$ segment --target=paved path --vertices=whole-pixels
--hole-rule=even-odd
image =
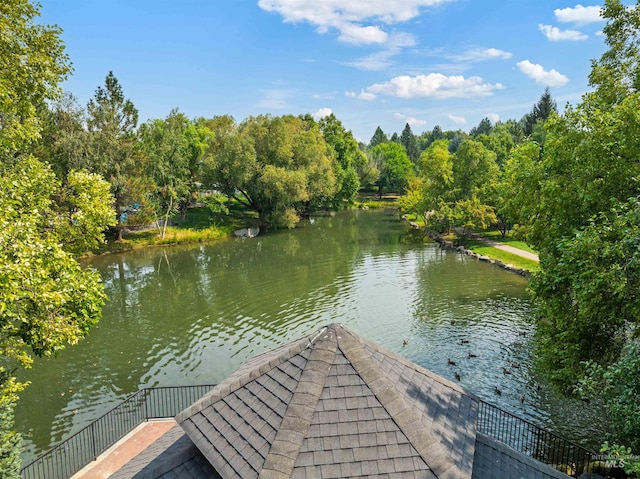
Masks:
[[[479,240],[488,245],[512,254],[528,259],[539,262],[539,257],[537,254],[533,253],[501,243],[482,237],[478,237]]]

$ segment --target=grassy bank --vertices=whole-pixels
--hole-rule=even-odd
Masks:
[[[526,270],[533,273],[539,271],[540,267],[539,262],[525,258],[487,245],[478,240],[472,239],[468,239],[466,242],[465,247],[480,255],[488,257],[506,264],[511,264],[518,268]],[[517,245],[518,242],[511,242],[507,243],[506,240],[504,243],[520,249],[524,249]],[[536,252],[529,248],[527,251],[532,252]],[[495,238],[496,242],[499,238]]]
[[[97,254],[122,252],[149,246],[170,245],[205,242],[231,236],[235,230],[256,224],[257,215],[234,203],[229,206],[229,215],[222,216],[213,214],[207,207],[188,208],[184,221],[180,221],[179,217],[172,218],[173,226],[168,226],[163,237],[159,228],[150,228],[139,231],[125,231],[122,241],[108,240]]]

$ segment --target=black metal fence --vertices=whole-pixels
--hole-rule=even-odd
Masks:
[[[215,385],[198,385],[194,386],[160,387],[145,388],[130,396],[117,406],[77,433],[21,469],[21,476],[25,479],[65,479],[70,477],[99,456],[137,426],[146,420],[173,417],[212,389]]]
[[[586,471],[591,471],[603,463],[596,454],[558,435],[484,401],[480,401],[479,406],[477,427],[478,431],[499,441],[522,453],[575,477]]]
[[[23,479],[67,479],[88,464],[145,420],[173,417],[212,389],[214,385],[187,386],[145,388],[130,396],[117,406],[86,427],[21,469]],[[597,464],[598,455],[562,437],[484,401],[479,401],[477,430],[535,459],[576,477],[583,472],[592,470]]]

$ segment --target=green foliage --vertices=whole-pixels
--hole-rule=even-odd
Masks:
[[[409,124],[407,122],[404,128],[400,137],[400,142],[405,148],[406,153],[410,160],[414,163],[418,160],[420,153],[417,140],[411,129]]]
[[[65,184],[61,186],[56,196],[56,216],[55,227],[57,235],[63,242],[63,246],[65,250],[77,255],[97,249],[104,241],[103,233],[106,227],[116,225],[115,216],[112,206],[113,198],[110,192],[110,185],[101,176],[83,171],[70,171]]]
[[[350,203],[354,200],[356,194],[360,187],[360,179],[357,171],[364,168],[368,160],[364,153],[359,149],[358,144],[351,131],[347,131],[333,113],[319,120],[319,126],[324,138],[327,143],[333,150],[337,164],[336,173],[338,193],[335,198],[339,202],[344,200]]]
[[[173,110],[165,120],[152,120],[143,125],[140,130],[141,146],[147,157],[147,172],[155,185],[152,197],[158,221],[164,223],[160,233],[164,237],[169,217],[179,211],[185,212],[195,194],[195,180],[200,168],[200,162],[204,154],[206,144],[204,140],[206,134],[202,128],[198,129],[195,125],[177,110]]]
[[[467,237],[476,229],[485,229],[495,222],[496,218],[493,207],[483,204],[475,195],[468,199],[459,200],[454,204],[452,213],[454,230],[456,234],[459,244],[464,244]]]
[[[122,240],[122,230],[127,219],[126,208],[133,203],[142,203],[146,198],[146,191],[133,188],[134,184],[141,185],[134,180],[140,177],[142,166],[134,153],[136,134],[135,130],[138,122],[138,112],[131,101],[125,98],[122,88],[112,71],[106,77],[104,87],[100,86],[95,91],[94,98],[89,101],[87,108],[88,112],[87,125],[91,138],[91,171],[100,174],[110,182],[112,193],[115,199],[118,239]]]
[[[419,174],[423,181],[423,190],[425,211],[435,209],[437,204],[442,200],[446,200],[451,197],[450,193],[453,188],[453,156],[448,149],[448,140],[441,139],[434,142],[421,154],[419,161]]]
[[[0,128],[0,159],[19,150],[23,150],[27,144],[38,138],[40,129],[36,107],[46,100],[55,98],[59,93],[57,84],[66,78],[71,69],[68,56],[64,52],[64,46],[59,37],[61,30],[56,26],[47,26],[34,23],[40,14],[40,6],[25,0],[11,0],[0,3],[0,30],[2,38],[0,45],[0,110],[2,116],[2,128]]]
[[[91,158],[91,147],[90,136],[85,128],[86,116],[84,108],[78,105],[77,100],[69,93],[65,93],[56,101],[51,104],[42,104],[38,112],[42,126],[41,138],[34,147],[33,152],[34,156],[49,163],[60,179],[65,179],[71,170],[84,170],[92,171]]]
[[[205,202],[209,211],[215,220],[220,218],[229,214],[229,210],[226,204],[227,198],[223,195],[215,193],[211,195],[206,198]]]
[[[469,133],[471,137],[477,138],[481,135],[488,136],[492,133],[493,127],[489,118],[485,117],[480,122],[477,126],[471,129]]]
[[[36,355],[53,356],[67,345],[77,343],[98,320],[105,297],[99,276],[96,272],[82,269],[74,257],[63,248],[64,240],[55,224],[58,214],[53,199],[59,186],[54,174],[49,167],[32,158],[26,158],[5,171],[0,180],[0,282],[3,286],[0,290],[0,350],[4,356],[12,358],[27,366],[32,362],[30,348]],[[100,227],[91,219],[83,218],[78,226],[86,235]],[[100,233],[97,238],[86,237],[84,244],[100,241]],[[82,243],[74,241],[70,249],[74,249]],[[81,236],[71,233],[74,239]]]
[[[378,125],[369,143],[369,148],[373,148],[382,143],[385,143],[389,141],[388,137]]]
[[[413,165],[409,159],[403,146],[398,143],[393,142],[381,143],[373,149],[373,155],[380,158],[380,175],[378,183],[381,192],[385,189],[398,192],[403,191],[407,185],[407,181],[413,174],[414,169]]]
[[[18,398],[17,395],[26,385],[17,383],[3,368],[0,368],[0,476],[4,479],[19,479],[21,462],[20,460],[21,442],[21,436],[13,429],[15,404]]]
[[[495,196],[494,192],[497,182],[499,174],[499,170],[496,163],[496,154],[488,149],[480,142],[473,140],[464,140],[456,151],[453,166],[454,185],[456,192],[456,198],[461,200],[470,198],[474,195],[478,196],[480,200],[487,202],[492,200]]]
[[[597,87],[594,97],[598,99],[605,108],[609,105],[616,105],[630,95],[640,91],[640,11],[637,7],[627,7],[619,0],[606,0],[602,12],[602,17],[608,20],[603,30],[606,42],[609,48],[598,61],[592,61],[592,68],[589,78],[590,85]]]
[[[572,235],[557,240],[552,254],[541,255],[542,273],[532,282],[532,288],[540,304],[540,313],[542,320],[540,326],[542,359],[551,372],[552,378],[562,384],[572,384],[583,375],[582,361],[593,360],[605,365],[617,360],[621,345],[625,340],[627,326],[637,323],[640,313],[640,299],[637,294],[640,282],[640,204],[637,199],[633,199],[593,218],[588,225]]]
[[[637,450],[640,446],[640,403],[637,396],[640,389],[640,343],[636,339],[624,346],[618,360],[606,367],[592,360],[584,362],[585,376],[578,383],[575,389],[576,393],[584,397],[600,397],[606,407],[615,427],[613,432],[617,439],[630,445]]]
[[[502,178],[497,187],[496,208],[499,219],[505,225],[505,229],[515,224],[520,225],[520,232],[525,233],[522,228],[526,228],[528,236],[531,232],[531,226],[534,222],[540,202],[540,190],[543,179],[540,157],[541,148],[534,142],[530,141],[517,146],[512,150],[504,167]]]
[[[551,117],[552,113],[557,113],[557,102],[553,99],[548,86],[541,96],[539,100],[533,107],[532,111],[524,116],[521,121],[521,125],[523,132],[526,136],[531,136],[536,129],[536,125],[540,125],[543,124]]]
[[[261,220],[273,225],[294,227],[303,212],[316,208],[330,206],[345,195],[352,195],[351,191],[357,182],[356,170],[351,166],[345,168],[337,162],[335,156],[336,150],[325,141],[319,127],[313,120],[291,116],[276,117],[261,116],[248,118],[239,126],[229,117],[217,117],[207,124],[211,132],[210,146],[205,160],[206,184],[233,198],[248,208],[258,212]],[[330,117],[323,124],[331,133],[333,140],[343,154],[342,158],[346,163],[359,161],[359,155],[349,156],[353,151],[351,147],[358,146],[349,141],[350,134],[346,133],[337,120],[333,121]]]
[[[609,445],[606,441],[602,446],[600,452],[607,454],[607,462],[623,469],[626,474],[640,473],[640,456],[634,455],[631,448],[616,444]]]

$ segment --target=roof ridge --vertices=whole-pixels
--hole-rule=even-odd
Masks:
[[[239,389],[255,379],[280,365],[313,344],[312,340],[315,340],[322,331],[322,328],[315,336],[307,335],[292,342],[278,354],[269,360],[262,363],[255,361],[256,359],[269,356],[263,353],[256,356],[243,365],[240,369],[249,367],[252,363],[256,362],[255,366],[247,369],[247,371],[240,375],[233,374],[215,387],[211,391],[175,416],[176,421],[180,424],[190,417],[204,409],[220,399]]]
[[[309,343],[309,347],[313,347],[305,368],[288,405],[283,418],[259,475],[260,479],[285,479],[291,476],[301,447],[306,436],[313,416],[335,358],[337,347],[336,333],[334,328],[324,327]]]
[[[414,410],[412,405],[399,393],[394,385],[365,349],[360,337],[356,338],[349,330],[342,328],[344,335],[337,335],[338,347],[348,360],[393,420],[435,475],[439,478],[447,478],[462,477],[458,468],[449,456],[435,436],[425,428],[420,418]]]

